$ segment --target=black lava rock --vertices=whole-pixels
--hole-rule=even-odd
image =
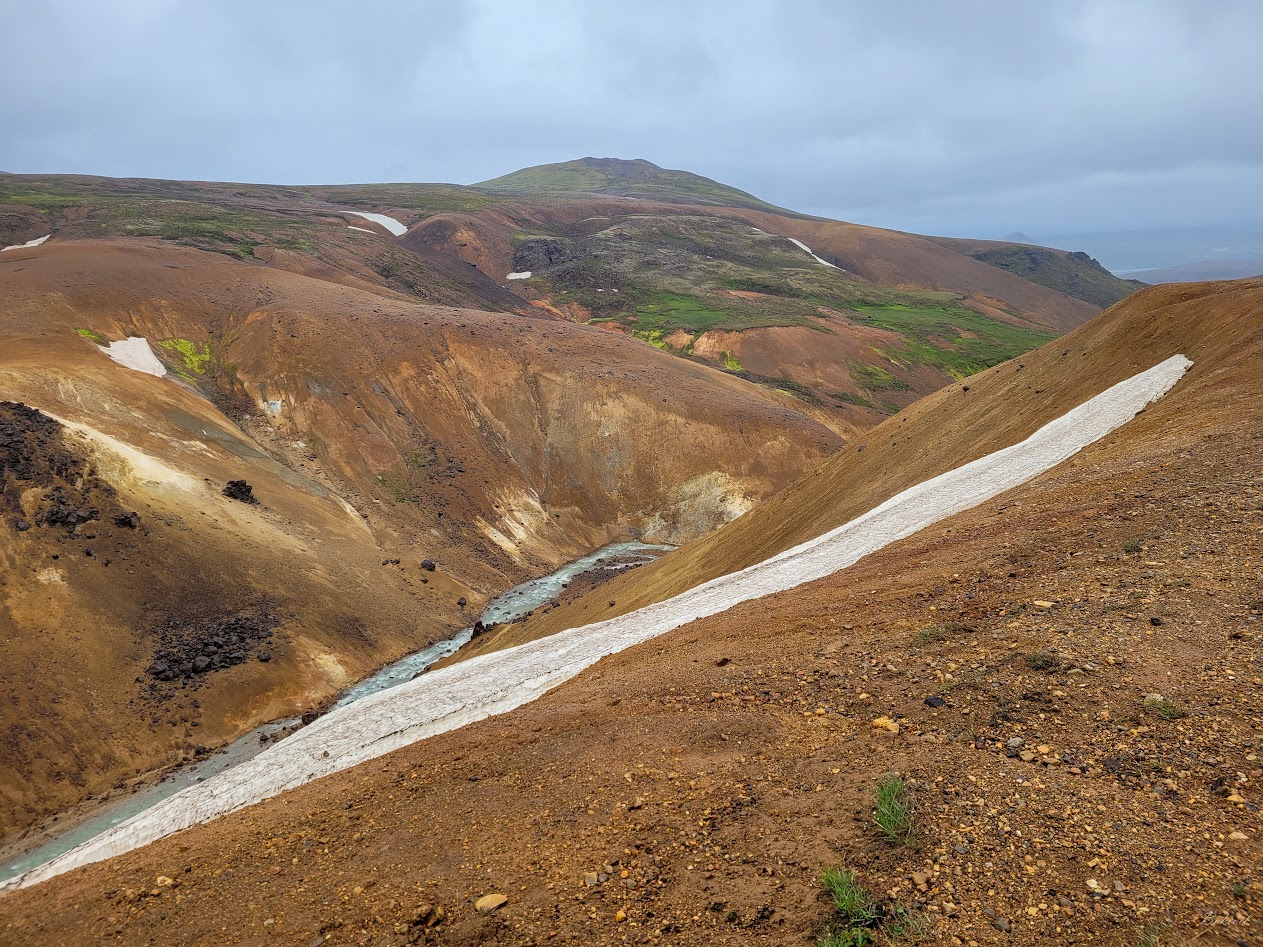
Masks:
[[[258,500],[253,494],[251,485],[246,480],[232,480],[227,483],[222,492],[223,496],[248,504],[258,504]]]

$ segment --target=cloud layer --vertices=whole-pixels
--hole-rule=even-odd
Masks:
[[[528,165],[588,155],[638,157],[708,175],[796,209],[904,229],[989,236],[1005,233],[1254,223],[1263,218],[1263,56],[1263,5],[1253,0],[1070,0],[1057,4],[893,0],[859,5],[822,0],[647,0],[616,4],[584,0],[342,3],[319,0],[195,3],[178,0],[40,0],[7,11],[8,90],[0,102],[0,169],[294,183],[402,180],[470,183]]]

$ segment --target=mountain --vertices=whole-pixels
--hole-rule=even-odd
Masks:
[[[587,193],[669,202],[762,210],[786,214],[794,213],[765,202],[746,192],[687,171],[664,169],[646,160],[586,157],[576,160],[526,168],[474,185],[479,188],[518,194]]]
[[[871,430],[787,490],[706,538],[514,628],[545,633],[556,620],[615,615],[764,559],[847,521],[929,477],[1019,442],[1110,387],[1179,354],[1193,361],[1186,375],[1130,422],[1026,483],[874,551],[848,568],[786,592],[764,595],[607,658],[522,708],[434,737],[104,863],[0,899],[0,923],[15,943],[206,942],[230,930],[303,942],[377,929],[417,943],[621,943],[634,936],[685,945],[737,942],[809,943],[846,920],[820,892],[822,871],[872,894],[872,917],[848,920],[889,936],[905,923],[937,940],[1135,944],[1154,930],[1222,945],[1258,940],[1259,840],[1251,799],[1259,775],[1256,697],[1263,428],[1256,387],[1263,360],[1263,281],[1146,288],[1059,340],[945,388]]]
[[[1078,299],[1106,308],[1149,284],[1138,280],[1120,278],[1104,268],[1098,261],[1081,251],[1065,251],[1030,245],[1013,245],[1014,241],[1006,242],[970,240],[954,238],[938,238],[938,242],[980,261],[1005,270]]]

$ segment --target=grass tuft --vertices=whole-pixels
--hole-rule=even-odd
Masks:
[[[1145,706],[1158,716],[1165,720],[1175,720],[1182,719],[1188,716],[1188,711],[1172,699],[1158,696],[1150,696],[1145,699]]]
[[[876,791],[874,820],[886,841],[895,846],[909,846],[913,844],[915,832],[913,805],[910,788],[904,779],[896,775],[886,776],[878,785]]]

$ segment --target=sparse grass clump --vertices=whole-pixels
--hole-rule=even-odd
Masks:
[[[922,630],[918,635],[918,642],[923,645],[948,641],[961,637],[974,631],[973,627],[960,622],[948,621],[931,626]]]
[[[882,921],[883,913],[877,901],[860,881],[854,872],[846,869],[826,869],[822,876],[822,882],[833,904],[833,911],[825,926],[825,931],[818,941],[818,947],[862,947],[874,943],[876,932]]]
[[[821,879],[834,908],[817,943],[817,947],[868,947],[878,942],[879,935],[883,942],[896,942],[917,936],[925,930],[924,920],[901,905],[884,905],[873,896],[858,878],[855,872],[847,869],[834,868],[824,871]]]
[[[1124,552],[1128,554],[1137,554],[1141,552],[1143,547],[1139,541],[1133,540],[1125,541],[1122,547]]]
[[[1043,650],[1026,655],[1026,662],[1029,668],[1035,671],[1052,673],[1062,668],[1062,661],[1056,656]]]
[[[1182,719],[1188,716],[1188,711],[1172,699],[1156,695],[1151,695],[1145,698],[1145,707],[1161,718],[1169,721]]]
[[[884,778],[877,786],[876,793],[874,821],[886,841],[895,846],[911,846],[914,842],[915,831],[914,810],[910,787],[901,776],[891,775]]]

